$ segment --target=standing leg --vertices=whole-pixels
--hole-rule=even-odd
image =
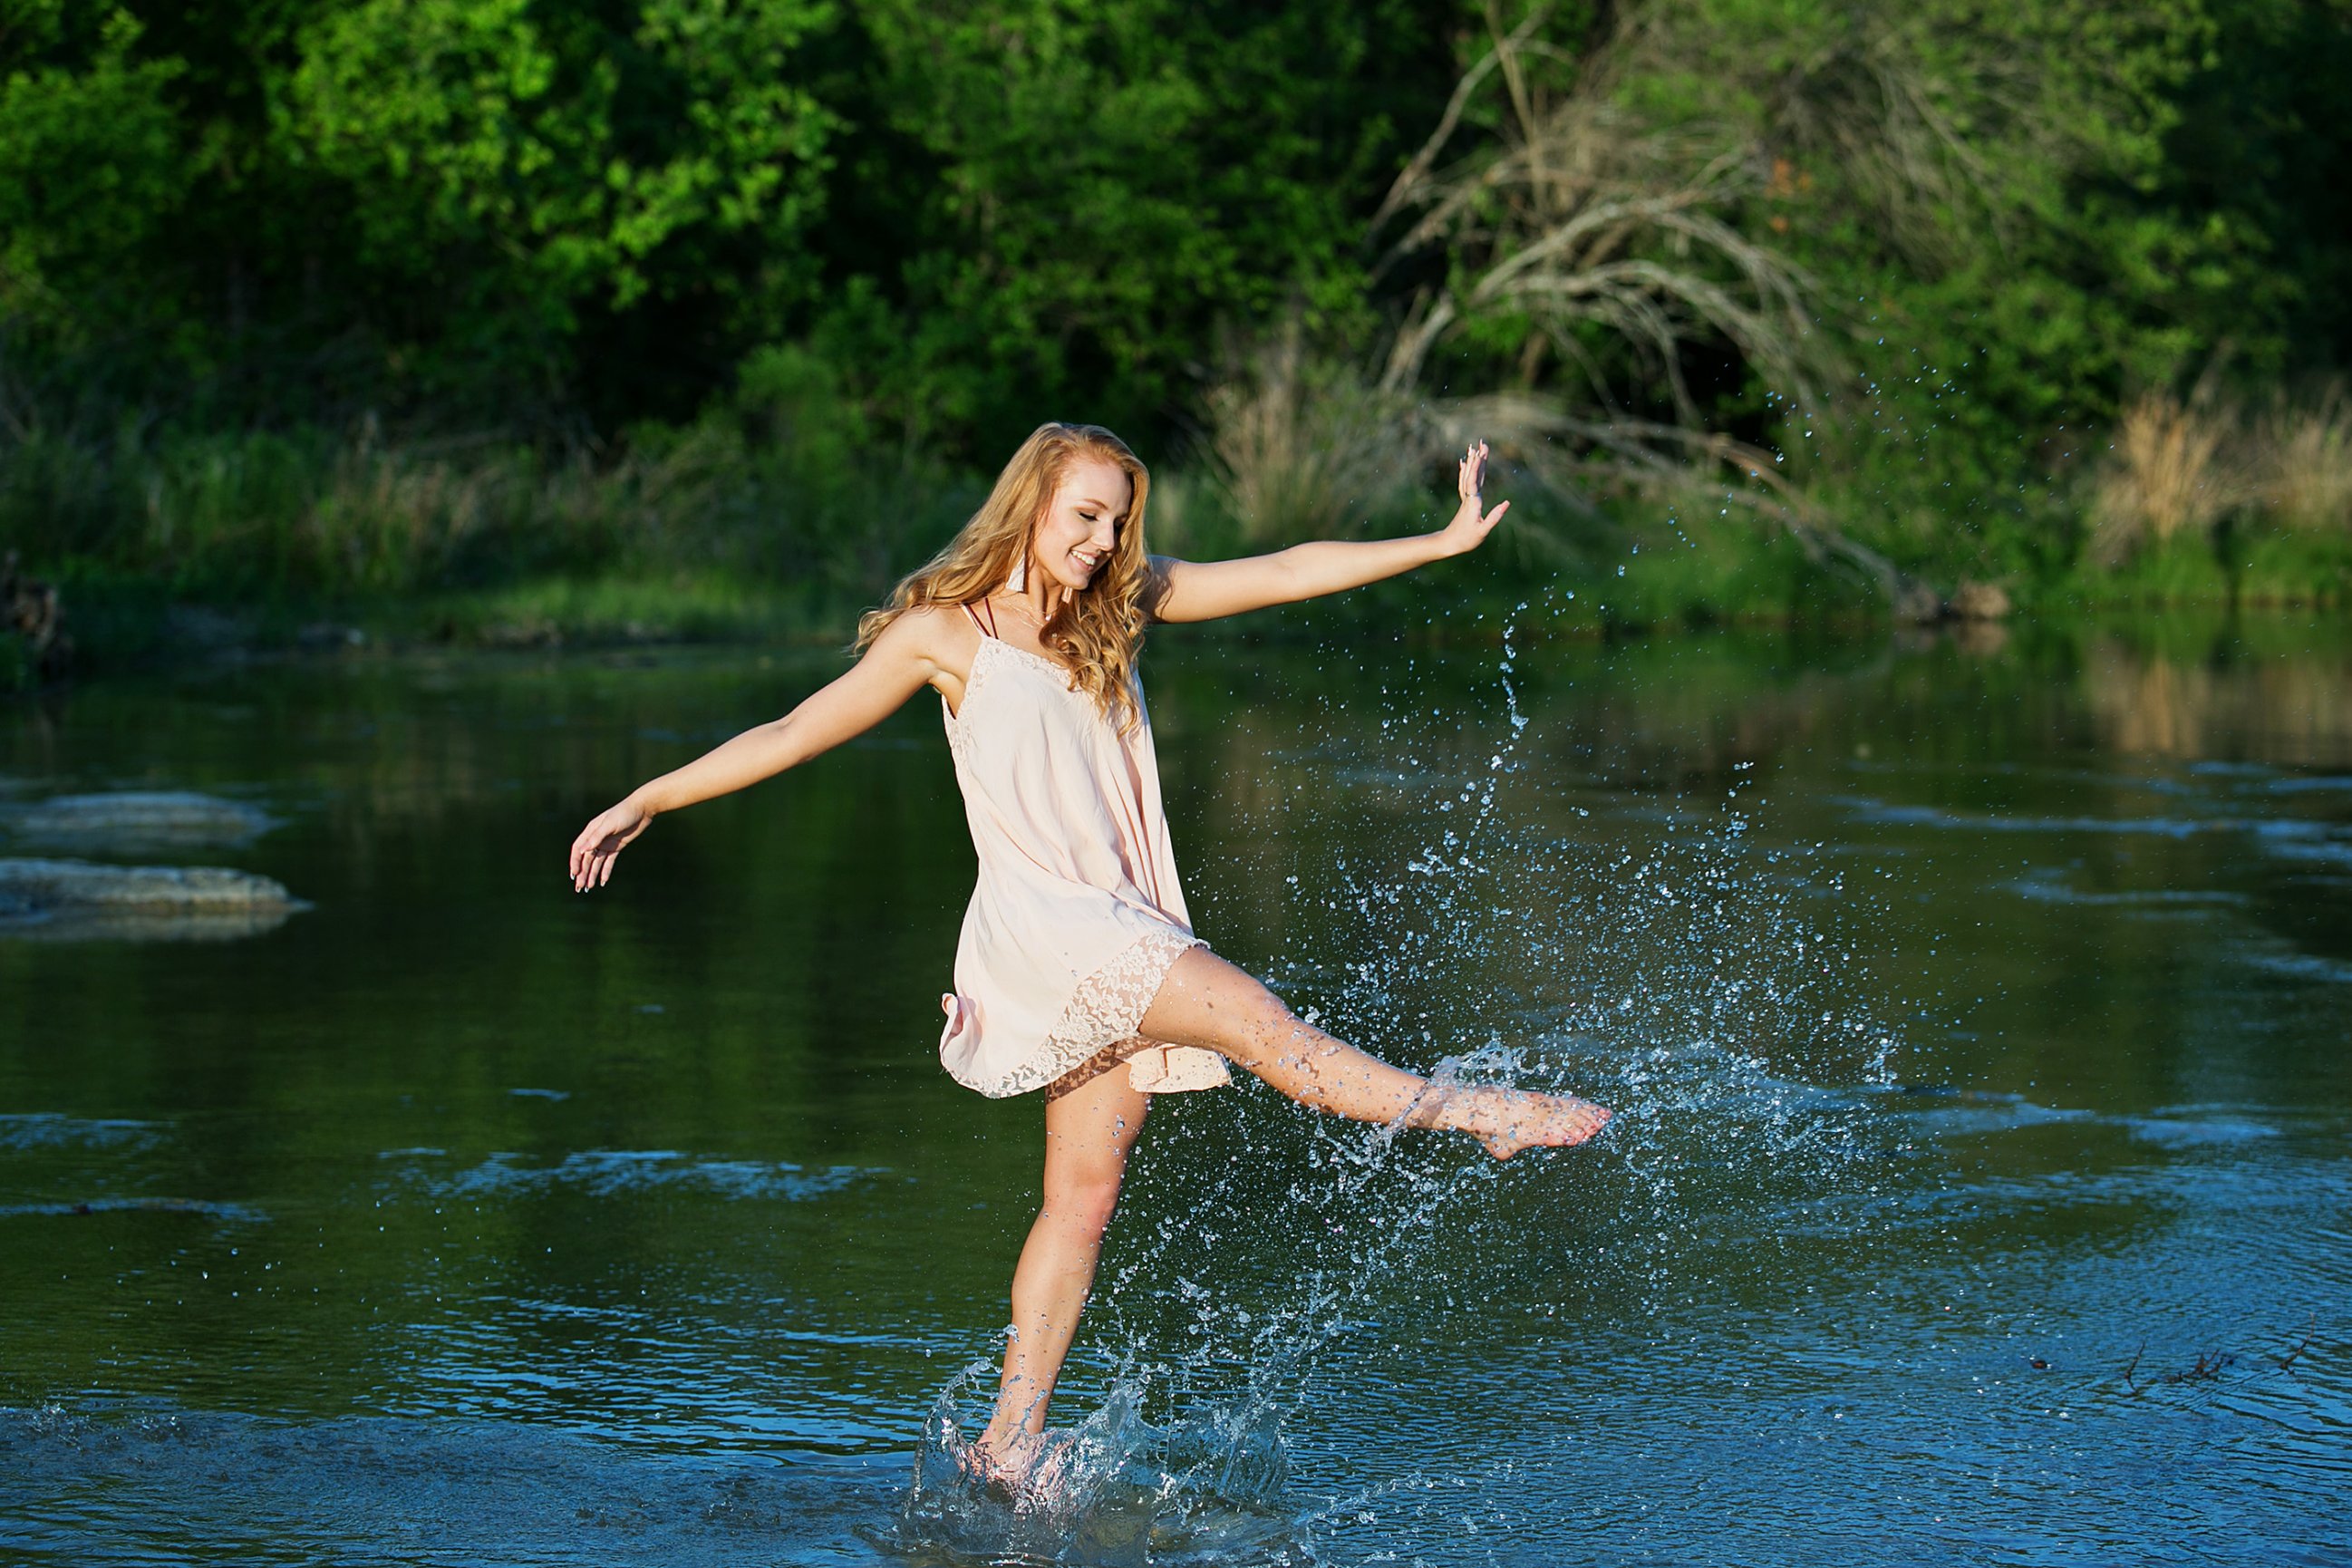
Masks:
[[[1045,1105],[1046,1150],[1042,1205],[1019,1259],[1012,1288],[1012,1338],[1007,1347],[998,1400],[992,1418],[976,1442],[984,1465],[1020,1468],[1024,1441],[1044,1431],[1047,1407],[1093,1280],[1103,1237],[1116,1205],[1127,1157],[1141,1128],[1150,1099],[1133,1088],[1126,1069],[1108,1071]]]
[[[1390,1066],[1300,1020],[1257,980],[1203,948],[1194,948],[1176,960],[1140,1024],[1139,1032],[1150,1040],[1212,1048],[1305,1105],[1351,1120],[1463,1131],[1477,1136],[1496,1158],[1507,1158],[1527,1146],[1579,1144],[1600,1131],[1611,1114],[1605,1108],[1580,1100],[1496,1086],[1436,1087],[1427,1079]]]

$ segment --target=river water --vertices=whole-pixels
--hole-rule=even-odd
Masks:
[[[0,711],[0,856],[59,853],[5,827],[25,806],[69,792],[197,789],[266,811],[260,830],[213,844],[79,846],[96,859],[232,866],[279,879],[310,906],[275,925],[151,941],[19,922],[0,931],[0,1560],[12,1563],[2352,1563],[2352,636],[2330,623],[2143,626],[1815,646],[1743,636],[1538,645],[1476,641],[1436,649],[1356,633],[1269,647],[1159,637],[1146,664],[1179,855],[1202,934],[1332,1029],[1403,1062],[1576,1089],[1619,1109],[1599,1144],[1492,1164],[1468,1141],[1323,1123],[1255,1085],[1162,1103],[1150,1120],[1055,1423],[1075,1433],[1055,1496],[1024,1510],[959,1488],[940,1449],[982,1412],[1011,1265],[1037,1195],[1040,1105],[975,1098],[940,1074],[933,1048],[971,859],[937,717],[927,701],[805,772],[658,823],[593,898],[559,879],[577,825],[635,782],[793,702],[839,661],[799,649],[364,658],[120,678]]]

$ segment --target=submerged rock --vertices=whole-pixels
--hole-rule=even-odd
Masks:
[[[270,931],[304,905],[274,879],[224,868],[118,867],[75,859],[0,859],[0,934],[49,940],[223,940]]]
[[[100,847],[126,844],[217,845],[244,843],[278,825],[263,810],[247,804],[190,792],[113,792],[60,796],[5,811],[0,822],[20,837],[41,842]]]

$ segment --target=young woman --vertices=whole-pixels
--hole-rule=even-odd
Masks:
[[[1458,468],[1459,510],[1441,531],[1384,542],[1314,542],[1267,555],[1203,564],[1146,554],[1147,469],[1116,436],[1097,426],[1046,424],[1022,444],[981,509],[944,550],[860,622],[858,663],[789,712],[642,786],[589,823],[570,848],[570,877],[580,892],[608,882],[615,858],[659,814],[749,786],[866,731],[927,685],[937,691],[979,861],[979,880],[963,924],[940,1046],[942,1064],[960,1082],[991,1097],[1045,1090],[1044,1199],[1012,1280],[1013,1332],[992,1420],[974,1443],[977,1468],[1017,1479],[1037,1453],[1049,1400],[1070,1344],[1150,1095],[1224,1085],[1230,1061],[1311,1108],[1359,1121],[1467,1131],[1500,1159],[1531,1145],[1574,1145],[1599,1132],[1610,1112],[1582,1100],[1496,1087],[1444,1087],[1388,1065],[1299,1020],[1258,981],[1213,954],[1192,931],[1172,856],[1135,658],[1147,623],[1202,621],[1353,588],[1477,548],[1508,506],[1482,510],[1486,447],[1471,447]]]

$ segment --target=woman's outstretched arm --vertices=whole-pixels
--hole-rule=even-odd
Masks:
[[[1483,441],[1472,446],[1459,466],[1457,480],[1460,506],[1446,528],[1431,533],[1381,541],[1318,541],[1264,555],[1201,563],[1155,556],[1153,565],[1158,581],[1153,617],[1163,622],[1198,622],[1340,592],[1381,580],[1477,548],[1509,507],[1507,501],[1485,511],[1482,498],[1487,447]]]
[[[782,718],[744,731],[682,767],[649,781],[590,822],[570,847],[569,868],[574,889],[583,891],[608,882],[614,859],[659,814],[741,789],[797,765],[875,727],[940,672],[941,640],[934,616],[919,610],[902,616],[883,632],[853,668],[814,693]]]

